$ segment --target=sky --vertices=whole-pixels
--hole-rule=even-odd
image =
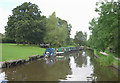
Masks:
[[[38,6],[42,13],[42,15],[44,15],[48,17],[54,12],[56,12],[56,16],[62,19],[67,21],[68,23],[72,25],[71,34],[70,38],[74,38],[74,37],[76,33],[76,31],[80,31],[87,32],[88,35],[90,35],[89,27],[89,23],[92,19],[93,18],[99,17],[98,16],[98,14],[94,11],[96,7],[96,4],[95,6],[97,0],[0,0],[0,33],[4,33],[5,32],[4,27],[5,26],[7,25],[8,17],[10,15],[12,15],[12,11],[15,7],[20,5],[25,2],[30,2],[35,4],[38,5]],[[88,37],[89,39],[89,36]]]

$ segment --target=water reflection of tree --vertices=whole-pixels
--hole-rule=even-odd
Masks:
[[[83,51],[79,51],[73,54],[74,56],[75,62],[78,67],[86,66],[87,64],[87,59],[85,55],[82,55]]]
[[[69,64],[70,60],[68,59],[66,60],[56,62],[52,65],[48,65],[41,61],[37,61],[33,62],[30,64],[25,65],[23,66],[19,66],[4,70],[5,71],[7,75],[7,79],[11,81],[23,81],[21,80],[28,81],[56,81],[61,78],[61,79],[65,79],[67,77],[65,76],[71,73],[71,72]]]
[[[93,65],[95,58],[94,60],[94,56],[93,51],[87,50],[85,51],[86,55],[90,57],[90,65]]]

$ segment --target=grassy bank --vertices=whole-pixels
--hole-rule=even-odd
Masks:
[[[65,45],[67,46],[62,46],[65,47],[76,47],[73,45]]]
[[[21,43],[19,46],[16,46],[16,44],[6,43],[2,43],[2,61],[8,61],[18,59],[28,59],[29,56],[35,55],[39,54],[37,55],[43,55],[44,51],[45,53],[45,48],[41,48],[37,46],[33,45],[30,46],[28,45],[23,46]]]
[[[111,53],[106,52],[108,53],[108,56],[106,56],[102,54],[95,49],[94,50],[94,54],[98,56],[99,56],[98,62],[99,61],[101,65],[108,66],[114,65],[118,67],[119,65],[120,67],[120,64],[117,63],[120,63],[120,61],[115,59],[114,60],[114,55]]]

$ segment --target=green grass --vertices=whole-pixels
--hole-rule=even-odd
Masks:
[[[115,59],[113,62],[113,65],[119,66],[120,68],[120,63],[119,65],[120,62],[120,61],[119,61]]]
[[[105,53],[108,53],[108,56],[106,56],[102,54],[95,49],[94,50],[94,54],[100,57],[101,58],[97,60],[99,61],[101,65],[108,66],[113,65],[120,66],[120,64],[117,63],[120,63],[120,61],[117,60],[112,57],[114,56],[113,53],[107,52]]]
[[[109,66],[113,65],[113,61],[115,60],[112,55],[104,56],[104,55],[100,57],[100,62],[102,65]]]
[[[110,54],[116,57],[120,58],[117,54],[109,52],[108,50],[105,50],[105,53]]]
[[[62,46],[65,47],[76,47],[73,45],[65,45],[67,46]]]
[[[97,55],[98,53],[96,49],[94,49],[94,54]]]
[[[41,48],[37,46],[33,45],[30,46],[28,45],[23,46],[21,43],[19,46],[16,46],[16,44],[6,43],[2,43],[2,61],[8,61],[18,59],[28,59],[29,56],[35,55],[39,54],[37,55],[43,55],[44,51],[45,53],[45,48]]]

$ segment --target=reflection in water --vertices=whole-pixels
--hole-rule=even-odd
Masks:
[[[70,57],[70,65],[72,73],[71,75],[67,75],[67,76],[66,80],[60,80],[63,81],[92,81],[93,79],[92,77],[91,76],[93,73],[93,67],[94,66],[90,65],[90,57],[86,56],[88,57],[84,56],[81,58],[80,56],[83,56],[78,54],[79,56],[80,57],[74,58],[77,56],[74,56]],[[78,61],[81,62],[79,60],[79,58],[83,60],[83,59],[87,59],[83,62],[82,61],[82,66],[81,63],[80,63],[80,67],[76,65],[79,65],[78,62]],[[77,59],[76,61],[75,63],[75,59]],[[84,57],[85,57],[87,58],[82,58]],[[94,77],[94,79],[94,81],[95,79]],[[92,79],[89,79],[90,78]]]
[[[95,79],[98,81],[118,81],[119,79],[118,78],[120,73],[117,71],[119,70],[117,70],[112,67],[108,67],[100,66],[99,62],[97,61],[95,61],[97,60],[92,57],[94,56],[91,56],[92,55],[91,51],[86,51],[87,55],[91,55],[89,56],[91,57],[90,60],[91,64],[94,66],[93,73],[94,71],[93,76],[94,76],[98,77]]]
[[[18,66],[8,69],[4,69],[4,71],[5,71],[7,75],[7,79],[11,81],[58,81],[59,78],[64,79],[67,77],[65,76],[71,72],[69,64],[70,60],[69,59],[61,61],[58,61],[53,64],[51,61],[53,59],[49,58],[51,59],[44,61],[45,60],[34,61],[28,64]],[[50,62],[50,64],[47,63]]]
[[[45,57],[44,59],[46,64],[50,64],[48,65],[52,64],[51,65],[55,63],[55,61],[54,57],[47,58]]]
[[[101,67],[98,62],[97,62],[91,57],[89,57],[92,56],[92,53],[91,55],[88,53],[86,54],[86,52],[78,51],[79,52],[69,53],[71,54],[66,54],[65,57],[62,58],[58,57],[57,58],[55,57],[47,58],[43,60],[40,60],[27,63],[23,65],[18,66],[10,68],[11,69],[4,69],[1,71],[0,72],[0,81],[7,81],[4,79],[7,79],[9,81],[117,81],[118,79],[118,72],[109,67]],[[90,56],[88,56],[86,55],[90,55]]]
[[[4,83],[8,80],[6,80],[5,72],[2,72],[2,69],[0,69],[0,83],[3,81],[4,81]]]

